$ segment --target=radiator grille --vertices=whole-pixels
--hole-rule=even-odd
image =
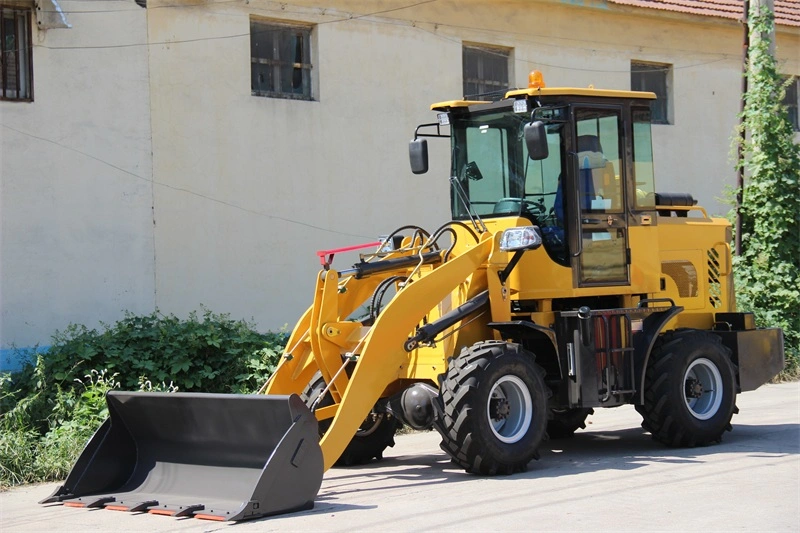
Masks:
[[[721,275],[720,260],[720,254],[713,248],[709,249],[707,254],[708,258],[708,280],[709,292],[708,296],[710,305],[715,308],[720,308],[722,305],[721,295],[722,291],[720,280]]]

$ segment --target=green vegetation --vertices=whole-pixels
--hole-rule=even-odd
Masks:
[[[107,416],[104,394],[110,389],[161,391],[170,392],[175,390],[229,393],[248,393],[257,391],[274,370],[287,339],[285,332],[259,334],[251,323],[233,320],[227,315],[217,315],[203,308],[201,316],[192,312],[186,320],[156,312],[143,316],[128,314],[122,320],[99,331],[75,324],[54,335],[51,347],[17,373],[0,375],[0,488],[23,483],[58,480],[64,478],[89,438]]]
[[[743,190],[742,217],[742,254],[734,259],[738,309],[754,312],[758,326],[783,327],[786,341],[786,368],[782,376],[790,379],[800,375],[800,252],[800,146],[794,143],[794,133],[785,107],[781,104],[785,89],[784,81],[778,72],[776,60],[770,52],[768,40],[756,37],[769,34],[774,28],[774,18],[772,12],[759,12],[755,3],[750,18],[752,42],[743,126],[748,135],[744,145],[744,158],[738,163],[746,169],[748,177]]]

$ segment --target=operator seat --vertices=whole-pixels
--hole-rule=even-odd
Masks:
[[[599,138],[595,135],[582,135],[577,137],[577,154],[579,166],[579,198],[581,210],[589,210],[592,206],[591,202],[595,197],[595,173],[598,169],[602,169],[600,176],[600,183],[603,183],[604,176],[607,172],[608,166],[612,164],[607,161],[603,155]],[[565,220],[563,202],[563,181],[560,176],[554,202],[554,213],[563,227]],[[613,165],[611,171],[613,174]]]
[[[581,210],[587,211],[592,208],[592,202],[596,197],[595,183],[603,184],[608,177],[609,171],[613,177],[613,166],[603,155],[599,138],[595,135],[580,135],[577,140],[577,151],[579,174],[578,178],[579,186],[579,203]],[[565,233],[566,222],[564,210],[563,183],[563,175],[559,177],[553,208],[557,223],[553,226],[541,228],[545,247],[559,264],[568,265],[569,261],[569,256]]]

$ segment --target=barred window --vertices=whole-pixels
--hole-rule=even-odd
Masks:
[[[786,106],[789,115],[789,119],[792,124],[794,131],[800,131],[800,121],[798,115],[798,107],[800,95],[800,77],[796,76],[789,76],[790,80],[787,85],[785,95],[782,103]]]
[[[0,5],[0,44],[2,48],[0,55],[0,81],[2,88],[0,99],[29,101],[33,100],[32,75],[31,25],[31,10],[27,9]]]
[[[251,19],[250,24],[251,56],[251,89],[253,95],[280,98],[312,100],[311,66],[311,26],[270,22]]]
[[[670,95],[671,89],[672,65],[668,64],[647,63],[631,61],[631,90],[652,92],[656,94],[657,99],[651,103],[652,124],[671,124],[670,116],[672,103]]]
[[[489,99],[496,94],[501,96],[509,87],[509,68],[510,50],[498,48],[472,45],[464,45],[462,49],[463,75],[463,88],[464,96],[470,99]]]

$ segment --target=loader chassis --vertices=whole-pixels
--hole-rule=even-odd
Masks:
[[[443,436],[442,448],[467,471],[490,474],[523,470],[547,431],[566,436],[579,427],[593,408],[635,404],[655,437],[668,444],[695,445],[719,440],[735,410],[735,395],[752,380],[763,383],[782,368],[782,337],[779,330],[759,330],[734,308],[728,221],[711,217],[686,194],[656,193],[650,128],[649,93],[572,89],[529,89],[510,92],[498,102],[451,101],[433,105],[439,121],[418,127],[410,151],[414,172],[427,170],[427,140],[445,137],[450,141],[452,221],[430,233],[415,227],[402,228],[389,237],[400,246],[365,255],[350,271],[323,270],[314,303],[293,333],[286,357],[266,392],[284,394],[302,389],[316,370],[328,385],[333,404],[314,411],[326,428],[321,441],[327,469],[343,454],[353,463],[349,442],[370,408],[414,427],[435,427]],[[668,377],[674,388],[664,392],[677,407],[669,415],[684,421],[672,428],[648,391],[656,361],[682,375]],[[504,235],[533,225],[540,242],[515,248],[503,245]],[[366,301],[371,309],[368,321],[351,318],[354,308]],[[377,298],[389,284],[396,290],[392,299]],[[691,356],[673,354],[681,345],[693,348]],[[743,377],[741,368],[762,368]]]
[[[634,404],[654,438],[670,446],[699,446],[721,440],[736,410],[736,395],[768,381],[783,368],[783,337],[780,329],[756,329],[750,314],[736,312],[731,269],[730,223],[710,216],[687,194],[656,193],[650,129],[649,93],[587,89],[533,87],[508,92],[499,102],[451,101],[432,105],[438,122],[419,126],[409,148],[414,173],[427,171],[428,140],[451,146],[451,220],[432,232],[416,226],[400,227],[350,269],[335,270],[330,263],[335,251],[326,250],[314,288],[313,303],[296,324],[278,368],[266,386],[262,404],[228,400],[249,416],[282,418],[269,441],[274,452],[268,460],[245,439],[253,455],[230,453],[231,465],[177,469],[211,475],[248,464],[254,477],[226,497],[226,509],[200,512],[205,505],[174,493],[179,505],[165,504],[185,514],[239,520],[308,506],[308,492],[287,497],[278,510],[264,504],[272,484],[264,475],[301,476],[312,490],[335,462],[352,464],[379,458],[401,422],[417,429],[434,428],[442,435],[442,448],[461,468],[480,475],[507,474],[525,470],[543,439],[571,436],[596,408]],[[65,484],[47,501],[69,501],[98,495],[141,487],[106,487],[93,457],[108,458],[113,441],[135,449],[146,441],[150,456],[159,457],[178,440],[190,443],[206,434],[196,423],[183,421],[180,440],[167,432],[164,443],[140,433],[128,435],[124,428],[152,428],[134,408],[112,416],[113,433],[101,427]],[[131,454],[125,471],[146,477],[148,470]],[[148,494],[152,508],[165,505],[157,495]],[[201,464],[209,454],[193,454]],[[191,482],[176,492],[191,492]],[[143,400],[127,398],[132,407]],[[177,406],[165,397],[163,406]],[[292,417],[278,415],[290,408]]]

